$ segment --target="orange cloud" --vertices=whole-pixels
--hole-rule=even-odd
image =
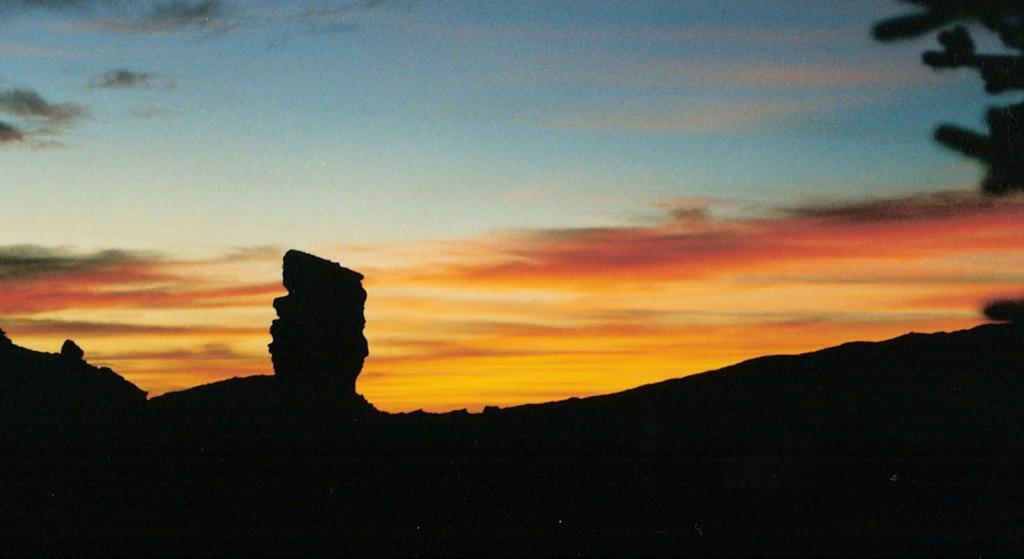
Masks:
[[[890,65],[880,65],[872,67],[840,66],[803,66],[768,64],[762,65],[708,66],[691,67],[688,71],[684,66],[682,73],[695,83],[704,83],[738,85],[752,87],[843,87],[881,85],[904,85],[928,82],[928,74],[923,72],[908,72],[904,69]]]
[[[835,109],[844,104],[832,97],[808,99],[785,99],[770,101],[714,101],[696,102],[692,100],[644,102],[623,102],[608,108],[573,108],[540,119],[541,125],[549,127],[588,130],[617,130],[663,132],[716,133],[747,131],[769,124],[801,116]]]
[[[248,285],[228,285],[215,287],[201,286],[196,287],[187,275],[176,275],[169,265],[147,261],[121,263],[100,268],[41,274],[9,279],[0,283],[6,296],[0,301],[0,315],[35,313],[74,308],[104,308],[125,306],[150,308],[173,307],[222,307],[252,304],[258,300],[262,301],[284,292],[279,283],[268,282]]]
[[[19,336],[69,336],[114,337],[118,338],[158,336],[189,337],[234,336],[246,336],[258,333],[265,333],[267,326],[250,326],[238,325],[216,326],[188,325],[146,324],[116,322],[97,322],[35,318],[9,318],[3,322],[4,330]]]
[[[516,288],[541,287],[555,283],[562,286],[700,279],[743,272],[766,276],[783,269],[795,271],[864,266],[864,261],[888,264],[892,274],[906,263],[949,254],[1019,252],[1024,246],[1024,198],[1008,198],[997,201],[975,195],[945,194],[833,207],[828,206],[791,210],[781,217],[737,220],[715,219],[704,210],[669,211],[664,222],[645,227],[600,228],[533,231],[496,238],[481,250],[479,261],[454,264],[437,270],[409,272],[411,280],[427,283],[501,284]]]
[[[895,64],[889,59],[875,59],[847,65],[748,62],[724,63],[720,60],[713,62],[697,57],[652,60],[633,57],[627,54],[606,56],[596,60],[570,52],[553,52],[541,58],[510,59],[501,66],[501,79],[514,84],[561,85],[592,85],[620,89],[687,88],[697,86],[730,87],[785,90],[816,89],[868,88],[877,90],[926,84],[937,79],[928,69],[909,64]],[[772,39],[772,34],[763,34],[761,38]]]

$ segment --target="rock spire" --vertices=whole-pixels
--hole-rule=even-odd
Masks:
[[[272,342],[269,346],[275,374],[286,387],[327,398],[355,397],[355,381],[368,354],[368,344],[363,334],[366,293],[361,284],[363,276],[334,262],[296,250],[289,250],[283,258],[283,283],[289,294],[274,300],[273,305],[279,317],[271,325]]]

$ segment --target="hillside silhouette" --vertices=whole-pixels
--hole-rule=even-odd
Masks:
[[[72,341],[58,355],[27,350],[0,335],[0,432],[4,476],[0,476],[1,552],[15,554],[182,556],[459,555],[861,555],[1012,554],[1024,549],[1024,411],[1023,324],[988,324],[953,333],[911,334],[878,343],[856,342],[801,355],[758,358],[718,370],[602,396],[471,413],[381,413],[354,391],[365,356],[362,275],[309,254],[289,250],[284,259],[286,296],[273,301],[279,317],[271,327],[274,375],[231,379],[145,400],[145,393],[112,371],[90,366]]]

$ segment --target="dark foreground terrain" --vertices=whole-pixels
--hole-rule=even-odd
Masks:
[[[354,393],[355,366],[347,369],[336,392],[324,391],[333,380],[301,381],[281,368],[289,361],[288,328],[309,333],[322,318],[297,311],[311,291],[289,276],[286,256],[285,281],[291,295],[274,303],[283,317],[274,324],[275,375],[230,380],[152,399],[110,370],[89,366],[73,344],[57,355],[28,351],[0,336],[0,555],[339,555],[751,555],[920,555],[1021,556],[1024,546],[1024,324],[985,325],[954,333],[912,334],[881,343],[853,343],[803,355],[760,358],[715,371],[606,396],[467,414],[383,414]],[[365,356],[359,299],[358,335],[336,342]]]
[[[855,343],[800,356],[761,358],[717,371],[601,397],[470,414],[334,414],[302,408],[274,395],[275,377],[251,377],[245,390],[221,391],[214,384],[189,397],[127,400],[105,410],[87,406],[87,385],[45,400],[31,396],[58,378],[73,385],[72,368],[86,365],[10,346],[0,350],[3,468],[0,514],[3,553],[35,551],[81,554],[382,554],[423,555],[495,552],[507,554],[837,554],[1019,554],[1024,551],[1024,376],[1021,369],[1024,328],[1018,325],[988,325],[949,334],[912,334],[882,343]]]

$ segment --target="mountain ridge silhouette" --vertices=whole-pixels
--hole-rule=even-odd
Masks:
[[[310,285],[337,284],[355,293],[289,317],[284,328],[349,328],[347,332],[290,340],[284,351],[316,339],[315,351],[343,356],[339,383],[320,370],[284,380],[277,375],[229,379],[149,399],[113,372],[88,365],[73,342],[59,355],[26,350],[0,335],[0,464],[0,521],[10,536],[0,547],[6,554],[185,556],[240,554],[259,556],[382,555],[820,555],[1011,554],[1024,549],[1024,477],[1024,374],[1024,324],[986,324],[961,331],[906,335],[880,342],[854,342],[798,355],[760,357],[724,368],[605,395],[465,413],[380,413],[353,390],[353,364],[366,356],[358,341],[362,328],[358,278],[318,260],[293,255],[290,261],[313,262]],[[106,379],[91,390],[87,373]]]

